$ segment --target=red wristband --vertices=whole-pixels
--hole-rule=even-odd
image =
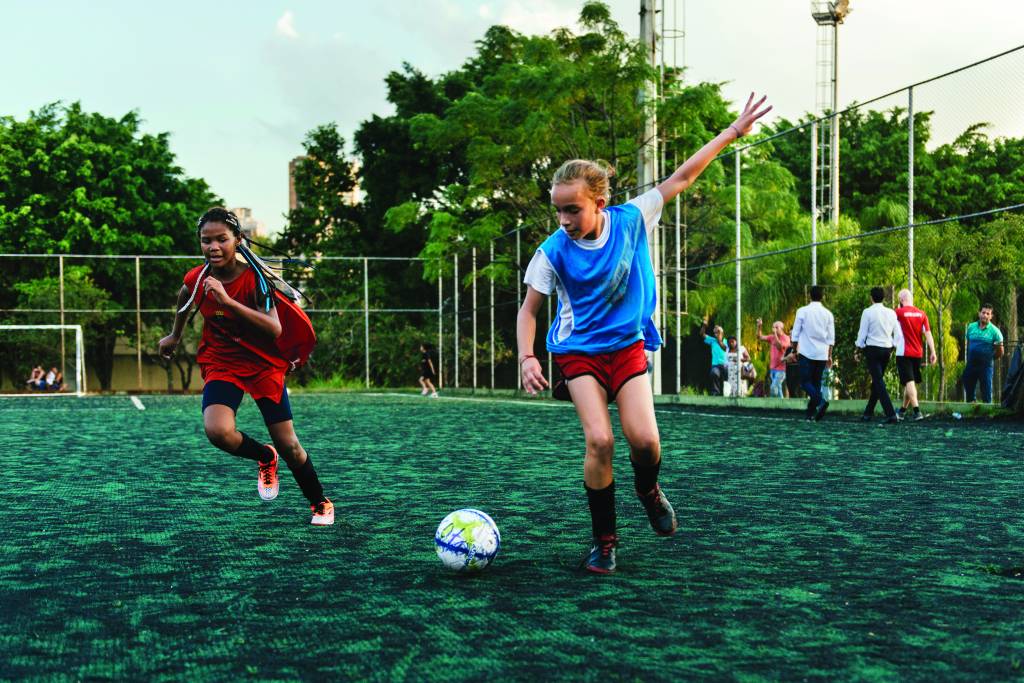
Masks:
[[[523,356],[519,359],[519,363],[521,366],[523,362],[528,359],[532,358],[536,358],[537,357],[531,354],[528,354]]]

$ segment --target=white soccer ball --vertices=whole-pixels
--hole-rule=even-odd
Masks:
[[[442,520],[435,534],[436,551],[442,563],[451,570],[462,572],[471,572],[483,570],[493,561],[500,548],[500,532],[490,516],[477,509],[466,508],[454,511]]]

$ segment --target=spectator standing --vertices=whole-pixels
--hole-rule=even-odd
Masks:
[[[986,303],[981,306],[978,315],[978,321],[971,323],[967,328],[965,336],[966,348],[966,364],[962,377],[966,402],[975,402],[975,390],[980,379],[981,398],[984,403],[991,403],[994,360],[1001,358],[1004,352],[1002,332],[991,322],[994,310],[992,304]]]
[[[769,343],[770,350],[769,373],[771,381],[769,393],[769,397],[780,398],[784,397],[784,388],[787,364],[784,358],[791,344],[790,336],[786,334],[783,322],[779,321],[774,322],[772,328],[772,335],[762,335],[763,319],[757,318],[757,334],[761,340]]]
[[[855,345],[863,352],[872,381],[871,393],[861,420],[868,421],[872,419],[876,404],[881,401],[887,424],[897,424],[899,420],[885,385],[884,374],[888,363],[894,349],[903,347],[904,341],[901,327],[894,311],[884,306],[884,290],[880,287],[873,287],[870,293],[872,304],[862,312],[858,335]]]
[[[809,396],[806,411],[806,420],[819,420],[823,418],[828,407],[828,401],[824,400],[821,393],[821,382],[823,373],[832,363],[832,352],[835,341],[834,315],[822,304],[823,287],[816,285],[810,288],[810,303],[797,311],[791,338],[800,368],[801,386]]]
[[[710,394],[718,396],[723,395],[723,384],[728,373],[726,350],[726,344],[724,340],[724,330],[719,325],[713,328],[714,336],[706,334],[708,322],[706,317],[702,324],[700,332],[704,342],[711,348],[711,361],[709,373],[710,387]]]

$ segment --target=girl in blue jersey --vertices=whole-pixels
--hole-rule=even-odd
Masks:
[[[583,564],[586,570],[604,575],[615,571],[617,543],[614,482],[612,465],[613,439],[608,402],[617,401],[622,429],[630,448],[635,488],[655,533],[668,537],[678,528],[675,513],[657,482],[662,457],[645,352],[657,350],[662,342],[653,319],[656,306],[656,285],[647,243],[665,204],[694,182],[713,159],[729,144],[751,131],[755,122],[769,111],[752,93],[741,115],[730,126],[683,163],[666,181],[623,205],[608,207],[610,168],[591,161],[573,160],[564,163],[553,176],[551,198],[561,227],[541,245],[528,266],[524,279],[528,290],[517,319],[517,337],[523,388],[532,395],[549,385],[533,352],[538,312],[546,295],[557,293],[558,309],[545,343],[565,378],[585,434],[584,484],[592,519],[593,546]]]

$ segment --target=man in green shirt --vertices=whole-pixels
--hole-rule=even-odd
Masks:
[[[992,385],[994,360],[1003,356],[1003,337],[1001,332],[991,321],[993,314],[993,305],[986,303],[980,307],[977,322],[972,322],[967,328],[965,336],[966,350],[966,364],[962,379],[967,403],[975,401],[975,389],[980,379],[982,401],[989,404],[992,400]]]

